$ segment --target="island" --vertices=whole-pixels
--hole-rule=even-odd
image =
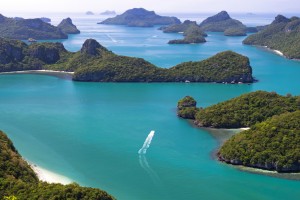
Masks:
[[[252,71],[248,58],[234,52],[230,51],[221,52],[205,60],[196,62],[186,62],[167,69],[158,67],[144,60],[145,59],[117,55],[107,49],[93,39],[89,39],[85,41],[80,51],[76,52],[68,52],[61,43],[35,43],[28,45],[21,41],[0,38],[0,72],[18,71],[27,70],[39,70],[43,69],[70,72],[74,72],[73,80],[78,81],[111,82],[215,82],[220,83],[224,82],[239,83],[249,83],[253,82]]]
[[[183,33],[184,37],[184,39],[171,40],[167,43],[170,44],[185,44],[198,43],[202,43],[206,42],[205,37],[208,35],[202,31],[195,21],[185,20],[183,23],[179,24],[174,24],[160,28],[161,31],[162,29],[164,33]]]
[[[288,112],[278,115],[272,117],[263,122],[256,124],[249,130],[243,131],[235,135],[227,141],[224,144],[218,152],[218,157],[220,161],[223,161],[229,164],[237,165],[241,165],[249,167],[286,173],[289,172],[300,172],[300,151],[299,153],[300,145],[300,110],[293,112]]]
[[[25,19],[19,18],[21,19],[8,18],[0,14],[0,37],[15,39],[26,40],[29,38],[33,38],[39,40],[60,39],[66,39],[68,38],[67,34],[63,33],[59,28],[52,25],[43,21],[40,19]]]
[[[289,111],[290,112],[295,111],[300,108],[300,97],[294,96],[282,96],[274,92],[257,91],[251,93],[245,94],[227,101],[216,104],[203,109],[199,109],[194,117],[195,119],[194,123],[199,127],[222,128],[238,128],[249,127],[259,122],[261,122],[275,115],[278,115]]]
[[[0,195],[0,199],[16,199],[20,200],[25,199],[46,199],[77,200],[91,199],[98,200],[114,200],[115,198],[110,195],[106,192],[99,189],[86,187],[82,187],[75,183],[67,185],[57,184],[52,184],[45,182],[39,181],[38,177],[28,163],[23,159],[16,149],[11,141],[4,132],[0,131],[0,161],[1,165],[0,170],[0,189],[1,187]]]
[[[51,19],[46,17],[42,17],[40,18],[43,22],[50,23],[51,21]]]
[[[67,34],[79,34],[80,32],[77,28],[73,23],[71,19],[72,18],[65,18],[67,19],[63,19],[57,27],[64,33]]]
[[[98,24],[117,25],[124,25],[132,27],[152,27],[156,25],[162,25],[177,24],[181,23],[179,19],[175,17],[170,17],[157,15],[154,11],[149,11],[143,8],[134,8],[126,11],[122,14],[112,18],[109,18],[103,21],[98,23]]]
[[[285,96],[279,95],[275,92],[255,91],[205,108],[196,108],[197,103],[194,98],[187,96],[180,100],[177,105],[177,115],[182,118],[187,119],[192,119],[198,127],[219,128],[235,128],[250,127],[250,129],[241,132],[235,135],[225,142],[217,153],[219,160],[230,164],[270,170],[274,170],[278,172],[300,172],[300,154],[298,150],[300,147],[300,96],[293,96],[289,94]]]
[[[246,30],[247,30],[246,26],[239,21],[231,18],[227,12],[225,11],[221,11],[221,12],[213,16],[209,17],[202,22],[201,22],[199,26],[203,31],[220,32],[225,32],[223,33],[227,36],[245,36],[246,34]]]
[[[105,11],[100,13],[100,15],[116,15],[116,12],[115,11],[111,11],[107,10]]]
[[[300,35],[299,28],[300,30],[300,18],[297,17],[287,18],[281,15],[278,15],[273,22],[269,25],[262,28],[258,33],[248,36],[243,42],[244,44],[249,45],[254,45],[263,46],[275,50],[280,54],[285,56],[290,59],[300,59],[300,45],[299,41]]]
[[[89,15],[93,15],[95,14],[91,11],[88,11],[84,14]]]

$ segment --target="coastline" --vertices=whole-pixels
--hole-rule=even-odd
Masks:
[[[254,45],[254,46],[265,49],[266,50],[276,54],[285,58],[287,58],[281,51],[274,49],[269,48],[268,46],[264,46]]]
[[[32,169],[36,174],[39,180],[42,181],[49,183],[59,183],[65,185],[66,185],[71,183],[75,181],[73,181],[70,179],[69,178],[57,173],[55,173],[46,169],[36,165],[30,162],[28,162],[28,163]]]
[[[21,71],[17,71],[5,72],[0,72],[0,75],[4,75],[17,74],[33,74],[48,75],[57,77],[65,79],[72,80],[72,79],[74,72],[61,71],[49,70],[25,70]]]

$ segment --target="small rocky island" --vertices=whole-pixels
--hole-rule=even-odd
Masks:
[[[175,24],[159,28],[165,33],[183,33],[184,37],[184,39],[171,40],[167,43],[170,44],[187,44],[198,43],[202,43],[206,42],[205,37],[208,35],[202,31],[195,21],[194,21],[187,20],[180,24]]]
[[[124,25],[134,27],[151,27],[157,25],[162,25],[177,24],[181,23],[179,19],[175,17],[170,17],[157,15],[154,11],[149,11],[142,8],[134,8],[129,10],[128,10],[122,14],[112,18],[109,18],[103,21],[98,23],[98,24],[119,25]]]
[[[145,59],[117,55],[107,49],[91,38],[85,41],[80,51],[76,52],[68,52],[61,43],[37,43],[28,45],[21,41],[0,38],[0,72],[48,69],[52,70],[74,72],[73,80],[78,81],[111,82],[216,82],[249,83],[253,82],[252,69],[249,63],[249,59],[246,57],[231,51],[222,52],[205,60],[196,62],[186,62],[167,69],[158,67],[144,60]]]
[[[16,19],[12,18],[8,18],[0,14],[0,37],[15,39],[26,40],[29,38],[33,38],[38,40],[57,39],[66,39],[68,38],[67,34],[63,33],[59,28],[52,25],[38,18],[36,19],[26,19],[20,18]]]
[[[199,25],[200,27],[203,31],[218,32],[224,32],[224,35],[229,36],[245,36],[246,34],[247,29],[246,26],[239,21],[231,18],[227,12],[225,11],[221,11],[221,12],[213,16],[209,17],[206,19]]]
[[[272,92],[258,91],[239,96],[230,100],[205,108],[196,108],[197,102],[191,96],[186,96],[178,102],[177,109],[178,107],[177,116],[187,119],[193,119],[196,125],[201,127],[224,128],[232,128],[251,127],[249,130],[243,131],[235,135],[227,141],[226,141],[217,154],[220,161],[235,165],[241,165],[249,167],[257,168],[281,172],[300,172],[300,152],[297,150],[300,149],[300,96],[282,96]]]
[[[57,184],[51,184],[43,181],[39,181],[37,176],[30,166],[21,156],[16,149],[11,141],[6,134],[0,131],[0,161],[1,165],[0,172],[1,176],[0,185],[1,190],[0,193],[0,199],[51,199],[55,198],[58,199],[83,200],[87,199],[100,200],[114,200],[115,198],[110,195],[106,192],[99,189],[86,187],[82,187],[75,183],[67,185]]]
[[[67,34],[79,34],[80,32],[77,28],[73,23],[71,19],[72,18],[65,18],[67,19],[63,19],[57,27],[64,33]]]
[[[300,59],[300,44],[299,40],[300,36],[300,18],[297,17],[287,18],[281,15],[278,15],[273,22],[269,25],[262,28],[258,33],[248,36],[243,42],[244,44],[251,45],[255,45],[264,46],[271,49],[275,50],[279,50],[282,54],[288,58],[293,59]]]
[[[105,11],[100,13],[100,15],[116,15],[116,12],[114,11],[107,10]]]
[[[95,14],[91,11],[88,11],[84,14],[89,15],[93,15]]]

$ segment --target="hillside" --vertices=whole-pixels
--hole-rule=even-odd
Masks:
[[[36,200],[57,199],[64,200],[86,200],[90,199],[99,200],[112,200],[115,199],[104,191],[97,189],[85,187],[81,187],[77,184],[73,183],[65,186],[60,184],[48,184],[48,183],[39,181],[36,175],[27,163],[22,158],[6,135],[6,134],[0,131],[0,189],[0,199],[7,199],[4,197],[14,197],[19,200],[23,200],[27,199]]]
[[[203,61],[183,63],[168,69],[157,67],[141,58],[137,58],[117,55],[108,50],[93,39],[86,40],[80,51],[74,53],[67,51],[61,43],[37,43],[28,45],[23,42],[15,40],[11,40],[0,38],[0,72],[27,70],[49,69],[53,70],[62,71],[74,72],[73,80],[80,81],[111,82],[183,82],[187,81],[192,82],[230,82],[235,83],[242,82],[246,83],[253,82],[252,71],[248,58],[236,53],[229,51],[220,53]]]
[[[0,37],[8,38],[13,39],[27,40],[29,38],[33,38],[38,40],[57,39],[66,39],[69,37],[64,33],[58,28],[48,23],[47,23],[40,19],[23,19],[21,18],[17,19],[4,17],[4,16],[0,14]]]
[[[299,111],[274,116],[265,121],[252,126],[250,130],[244,131],[234,136],[225,143],[218,152],[219,159],[224,162],[236,165],[242,165],[250,167],[273,170],[280,172],[300,172],[300,111]]]
[[[125,25],[133,27],[151,27],[155,25],[162,25],[177,24],[181,23],[179,19],[175,17],[170,17],[157,15],[154,11],[149,11],[142,8],[134,8],[126,11],[122,14],[112,18],[109,18],[103,21],[98,23],[99,24],[121,25]]]
[[[300,97],[286,96],[282,96],[273,92],[257,91],[256,92],[248,93],[221,103],[202,109],[197,112],[195,117],[196,119],[195,124],[202,127],[227,128],[234,128],[249,127],[259,122],[261,122],[275,115],[281,114],[287,112],[291,112],[300,109]]]
[[[221,12],[213,16],[209,17],[202,22],[201,22],[199,26],[203,31],[220,32],[226,32],[225,36],[237,36],[246,35],[246,26],[239,21],[231,18],[227,12],[225,11],[221,11]]]
[[[271,49],[280,51],[287,57],[291,59],[300,59],[300,18],[296,17],[293,17],[289,19],[279,14],[272,23],[257,33],[249,36],[242,43],[249,45],[254,45],[265,46]]]
[[[64,33],[67,34],[79,34],[80,32],[77,28],[73,23],[71,19],[72,18],[65,18],[67,19],[63,19],[57,27]]]

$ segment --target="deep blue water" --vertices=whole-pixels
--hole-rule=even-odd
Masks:
[[[253,84],[230,85],[201,83],[194,84],[174,83],[81,83],[49,76],[35,75],[0,75],[0,126],[10,137],[21,154],[28,160],[52,171],[62,174],[83,185],[105,189],[119,199],[125,200],[172,199],[271,199],[296,199],[300,194],[300,182],[243,172],[214,160],[211,153],[218,147],[218,142],[205,130],[194,128],[185,120],[179,119],[176,115],[176,105],[178,100],[186,95],[195,96],[199,106],[205,107],[252,91],[260,90],[275,91],[281,94],[300,95],[300,62],[288,60],[262,48],[241,45],[244,37],[226,37],[218,33],[209,33],[206,44],[194,45],[166,45],[168,40],[182,37],[178,34],[165,34],[155,28],[131,28],[120,26],[97,25],[96,22],[101,21],[99,16],[72,15],[73,21],[83,33],[62,41],[68,50],[78,51],[86,38],[95,38],[103,45],[118,54],[141,57],[161,67],[170,67],[184,61],[205,59],[221,51],[232,50],[249,57],[253,68],[253,74],[259,81]],[[272,15],[255,16],[242,16],[240,20],[245,19],[248,25],[261,25],[272,21]],[[156,131],[146,155],[139,157],[138,152],[151,129]],[[53,18],[54,25],[62,18],[56,14]],[[204,18],[193,15],[193,19]]]

